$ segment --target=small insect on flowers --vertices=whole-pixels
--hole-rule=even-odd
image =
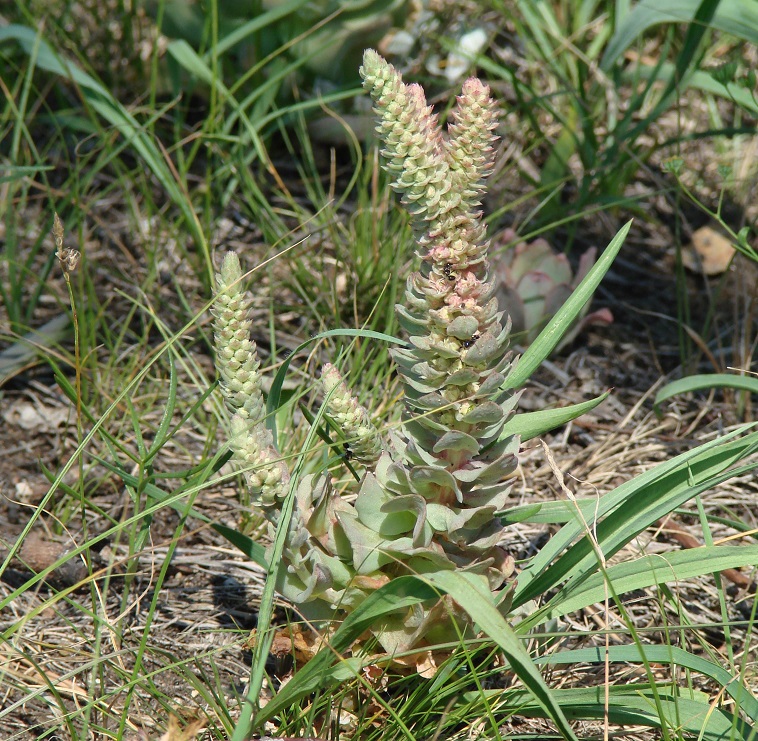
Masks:
[[[456,278],[452,271],[452,263],[445,263],[443,270],[444,275],[447,280],[451,282],[455,282]]]
[[[474,333],[471,338],[462,342],[463,347],[467,349],[471,347],[480,337],[480,333]]]

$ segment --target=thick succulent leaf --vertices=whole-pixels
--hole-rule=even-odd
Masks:
[[[520,296],[525,305],[533,303],[537,303],[541,304],[544,299],[554,287],[555,283],[548,274],[542,271],[535,270],[528,273],[519,281],[517,288]]]
[[[478,440],[473,436],[460,431],[452,430],[443,435],[433,447],[433,453],[441,453],[445,451],[464,452],[474,455],[478,453],[480,448]]]
[[[422,352],[426,352],[433,356],[437,356],[444,359],[452,359],[457,357],[459,353],[457,349],[451,346],[447,346],[437,341],[432,340],[428,337],[411,336],[408,341]]]
[[[344,665],[342,655],[364,632],[371,629],[394,612],[404,613],[421,602],[439,599],[438,590],[412,576],[400,576],[374,592],[353,612],[347,616],[337,630],[329,639],[329,650],[321,651],[309,662],[295,673],[291,681],[283,686],[270,702],[258,709],[257,718],[259,724],[277,715],[297,701],[320,689],[325,690],[333,680],[333,664]]]
[[[503,257],[510,272],[509,285],[516,285],[526,274],[540,269],[540,266],[554,254],[551,245],[544,239],[540,238],[529,244],[521,243]]]
[[[482,401],[467,413],[461,416],[461,420],[467,424],[498,423],[504,416],[502,406],[492,401]]]
[[[475,341],[474,345],[465,351],[465,364],[473,366],[483,366],[502,356],[503,350],[502,342],[488,332],[485,332],[480,338]]]
[[[475,383],[479,380],[480,374],[473,369],[465,367],[447,376],[444,382],[446,386],[463,386]]]
[[[414,405],[419,408],[427,410],[436,410],[448,407],[450,406],[450,402],[438,393],[429,393],[416,399]]]
[[[462,340],[468,340],[479,330],[479,321],[473,316],[462,315],[457,317],[447,325],[447,333],[452,336]]]
[[[355,502],[355,509],[362,524],[368,527],[384,538],[390,538],[412,531],[420,514],[423,518],[424,499],[420,497],[402,497],[408,507],[406,511],[388,510],[384,506],[393,502],[394,497],[380,486],[375,477],[369,473],[364,479],[361,489]],[[409,502],[411,498],[418,500],[412,508]]]
[[[453,528],[456,516],[456,512],[450,507],[432,502],[427,503],[427,520],[433,529],[438,532],[450,532]]]
[[[504,375],[499,372],[490,372],[480,386],[473,398],[483,398],[491,395],[497,393],[504,380]]]
[[[406,518],[411,515],[411,525],[404,532],[412,529],[412,534],[414,547],[428,547],[433,536],[433,531],[427,520],[427,508],[426,501],[418,495],[407,495],[392,498],[382,506],[382,511],[387,513],[391,516],[402,517]]]
[[[510,495],[511,486],[511,482],[500,482],[488,487],[478,487],[471,491],[466,491],[466,505],[471,508],[493,505],[498,512],[506,506]]]
[[[459,502],[462,495],[459,487],[455,479],[448,471],[432,466],[417,466],[412,469],[410,473],[410,483],[415,493],[419,494],[428,500],[436,501],[439,489],[450,489],[456,492]]]
[[[459,509],[455,512],[455,516],[451,522],[451,532],[456,534],[459,542],[463,536],[464,540],[464,549],[467,544],[468,535],[464,536],[462,531],[478,531],[486,525],[493,523],[494,513],[499,507],[492,505],[487,506],[464,508]],[[497,540],[494,541],[493,545],[498,542],[503,533],[499,525],[496,525],[498,532]]]
[[[465,468],[458,469],[453,473],[454,477],[463,483],[469,483],[477,482],[481,484],[490,484],[502,481],[504,478],[515,470],[517,466],[517,459],[515,455],[511,454],[505,454],[498,459],[489,463],[479,462],[474,462]]]
[[[352,550],[352,558],[353,564],[358,574],[369,574],[379,570],[394,560],[385,551],[386,540],[370,528],[361,523],[356,512],[347,510],[340,513],[339,520],[341,526],[350,543]]]
[[[501,284],[498,289],[498,301],[501,309],[505,311],[509,317],[511,322],[511,334],[519,335],[526,331],[526,323],[524,303],[516,287],[504,284]]]
[[[415,314],[411,314],[406,308],[399,304],[396,307],[396,314],[401,327],[410,334],[418,334],[425,333],[428,329],[429,321]]]

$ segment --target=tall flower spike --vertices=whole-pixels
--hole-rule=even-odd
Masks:
[[[441,209],[450,207],[447,197],[451,186],[441,133],[436,117],[427,105],[421,86],[403,84],[401,75],[376,52],[370,49],[364,53],[363,65],[360,70],[365,84],[376,104],[375,111],[378,117],[377,133],[384,146],[382,153],[386,161],[385,168],[393,176],[392,187],[402,194],[402,201],[411,215],[415,232],[422,233],[427,227],[427,222],[437,220]]]
[[[216,300],[211,308],[214,319],[214,335],[217,367],[220,375],[220,387],[230,414],[238,413],[244,419],[254,423],[261,422],[266,414],[261,388],[256,344],[250,337],[252,323],[251,310],[252,298],[248,292],[243,290],[241,284],[242,272],[237,254],[229,250],[224,257],[220,271],[216,275]]]
[[[368,412],[350,393],[337,368],[331,364],[326,364],[322,370],[321,382],[325,392],[327,409],[330,415],[339,426],[347,439],[352,457],[363,464],[370,465],[378,460],[383,447],[381,436],[371,420]]]
[[[487,243],[481,211],[477,210],[485,176],[493,169],[496,110],[486,86],[474,78],[467,81],[456,106],[447,140],[427,106],[420,89],[403,83],[399,72],[371,49],[364,53],[363,80],[373,98],[380,121],[377,131],[385,145],[386,169],[406,199],[409,192],[416,194],[416,214],[426,214],[418,239],[422,266],[408,281],[405,307],[397,307],[401,323],[410,335],[410,348],[392,352],[405,383],[408,424],[420,456],[437,460],[452,470],[478,457],[481,448],[472,441],[484,434],[489,441],[497,434],[509,415],[505,395],[498,392],[507,364],[508,327],[502,327],[486,260]],[[427,188],[438,176],[446,181],[444,188]],[[407,190],[411,177],[419,177],[416,190]],[[455,438],[456,452],[444,447]],[[470,438],[464,447],[462,435]]]
[[[456,186],[469,210],[479,205],[479,198],[483,192],[483,181],[491,172],[493,164],[492,155],[496,138],[492,131],[497,127],[497,113],[488,87],[476,78],[470,78],[464,82],[463,89],[452,112],[452,122],[449,128],[449,138],[445,143],[449,166],[456,179]]]
[[[261,423],[253,425],[239,413],[235,413],[231,421],[230,446],[238,463],[243,466],[246,481],[252,493],[262,506],[269,507],[281,503],[288,493],[289,471],[273,443],[271,432]]]
[[[446,570],[461,572],[501,610],[507,611],[514,562],[506,547],[506,529],[496,514],[509,506],[509,477],[516,465],[519,437],[504,434],[504,426],[518,401],[518,393],[502,389],[510,361],[508,348],[510,320],[498,308],[486,258],[488,245],[480,205],[484,179],[493,168],[496,113],[487,88],[477,80],[466,81],[446,137],[417,85],[405,85],[398,72],[375,52],[367,50],[361,72],[375,103],[385,168],[411,217],[422,265],[407,281],[405,306],[396,307],[401,324],[408,334],[408,346],[392,353],[405,386],[405,413],[402,427],[392,432],[385,446],[365,411],[352,396],[332,364],[324,366],[322,381],[329,413],[344,431],[354,457],[369,464],[353,499],[341,496],[327,470],[304,476],[298,483],[278,587],[311,620],[348,614],[376,589],[401,574]],[[239,368],[246,368],[245,384],[258,373],[246,357],[255,353],[247,343],[245,300],[233,291],[240,269],[231,259],[219,281],[220,300],[217,310],[217,342],[228,403],[239,410],[232,422],[232,444],[273,528],[287,477],[267,429],[256,420],[246,395],[233,383]],[[459,605],[446,597],[394,613],[371,629],[389,654],[472,635],[476,627]]]
[[[271,433],[265,426],[265,405],[261,389],[257,348],[250,336],[251,323],[251,295],[240,287],[242,274],[238,256],[230,250],[224,257],[220,271],[216,276],[217,289],[216,300],[211,310],[214,316],[214,335],[217,367],[221,378],[220,385],[227,407],[232,415],[230,445],[235,457],[245,468],[245,477],[253,495],[265,506],[271,506],[286,497],[289,472],[276,449]]]

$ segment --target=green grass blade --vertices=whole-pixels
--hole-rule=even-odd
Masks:
[[[672,0],[664,4],[640,2],[624,17],[609,43],[600,65],[606,73],[622,54],[644,33],[653,26],[665,23],[692,23],[702,4],[701,0]],[[758,3],[744,0],[721,0],[709,23],[711,27],[758,45]]]
[[[424,575],[430,583],[451,596],[470,616],[477,624],[503,651],[512,669],[535,699],[556,725],[566,739],[577,739],[561,708],[557,703],[531,658],[522,645],[521,641],[502,615],[492,603],[492,594],[477,591],[478,585],[467,579],[465,574],[449,571],[441,571]]]
[[[646,555],[633,560],[608,567],[605,574],[598,572],[591,575],[574,589],[570,585],[555,595],[545,607],[545,619],[558,617],[594,604],[603,602],[607,593],[606,579],[612,583],[614,591],[619,595],[635,590],[705,575],[718,571],[758,565],[758,546],[752,545],[737,546],[703,546],[698,548],[675,551],[664,554]]]
[[[300,351],[312,343],[319,340],[337,336],[363,337],[401,345],[406,345],[405,341],[384,333],[365,329],[334,329],[317,334],[300,344],[282,363],[272,383],[267,402],[267,425],[271,430],[275,440],[277,439],[275,417],[280,404],[282,388],[291,361]]]
[[[546,714],[553,719],[567,739],[576,739],[561,709],[553,699],[549,689],[516,635],[491,601],[491,595],[477,592],[477,587],[462,574],[446,571],[419,576],[398,577],[372,594],[348,616],[329,642],[329,646],[318,653],[315,658],[299,671],[274,699],[262,708],[256,718],[256,723],[261,724],[294,703],[317,690],[325,691],[337,679],[332,667],[341,654],[367,629],[385,616],[396,612],[418,602],[436,598],[440,592],[450,594],[500,647],[504,652],[513,669]]]
[[[182,213],[195,240],[205,256],[209,276],[214,274],[206,240],[188,195],[175,180],[165,158],[156,144],[140,124],[111,94],[104,86],[76,65],[63,59],[50,45],[41,40],[37,53],[36,62],[37,66],[74,83],[92,108],[118,131],[136,151]],[[31,54],[35,48],[37,33],[28,27],[12,24],[0,29],[0,44],[9,41],[16,41],[27,54]]]
[[[739,376],[732,374],[700,374],[683,378],[670,383],[660,389],[655,397],[654,406],[655,413],[660,413],[660,405],[665,401],[680,394],[719,388],[731,388],[745,391],[758,395],[758,378]]]
[[[607,708],[608,722],[625,726],[641,725],[653,728],[667,729],[670,734],[663,738],[694,739],[701,741],[733,741],[754,739],[753,730],[743,721],[720,708],[713,707],[706,696],[702,700],[692,699],[668,692],[660,695],[660,707],[664,715],[660,716],[650,689],[645,686],[637,687],[609,687],[611,701]],[[556,699],[569,718],[603,720],[606,714],[605,687],[578,688],[554,691]],[[538,706],[527,701],[519,707],[520,714],[537,717],[545,717]]]
[[[191,516],[208,524],[237,548],[252,561],[267,570],[269,565],[265,555],[265,548],[247,536],[231,528],[215,522],[201,512],[187,504],[183,498],[177,498],[177,492],[167,492],[151,483],[147,483],[143,486],[145,494],[153,501],[158,504],[163,503],[170,506],[183,516]],[[123,468],[97,456],[93,456],[102,466],[117,475],[126,486],[135,487],[139,484],[139,479],[125,471]],[[232,455],[228,452],[211,461],[208,467],[212,470],[220,468]],[[199,484],[194,477],[185,487],[185,497]],[[203,470],[199,475],[203,480],[206,475]]]
[[[269,654],[275,631],[272,624],[277,582],[283,565],[283,556],[286,542],[290,532],[290,524],[295,507],[297,487],[305,460],[304,454],[299,456],[296,467],[292,474],[288,494],[280,508],[274,541],[271,547],[265,584],[261,597],[258,613],[256,644],[254,649],[247,695],[241,706],[240,715],[233,732],[231,741],[243,741],[249,738],[254,722],[253,717],[260,706],[260,696],[265,674],[266,659]],[[303,454],[311,449],[319,425],[325,409],[322,404],[303,446]]]
[[[516,414],[505,424],[499,438],[500,441],[511,435],[520,435],[522,442],[532,439],[567,423],[596,407],[606,399],[611,392],[609,391],[597,397],[588,401],[564,407]]]
[[[431,585],[413,576],[402,576],[396,578],[373,593],[355,610],[347,616],[340,627],[329,640],[328,647],[321,650],[315,657],[296,673],[289,683],[267,704],[256,715],[256,724],[260,725],[316,690],[327,691],[336,677],[334,666],[335,662],[344,662],[340,655],[367,630],[384,617],[423,601],[437,598],[437,592]]]
[[[689,88],[712,94],[737,103],[754,116],[758,115],[758,104],[752,92],[735,83],[723,84],[715,79],[711,71],[695,70],[687,77],[687,84]],[[622,75],[622,80],[630,82],[637,78],[665,80],[670,78],[674,70],[674,66],[669,62],[664,62],[654,67],[640,64],[635,68],[633,76],[625,71]],[[748,127],[746,133],[755,134],[755,127]],[[707,135],[722,135],[721,131],[717,130]],[[722,132],[724,136],[728,136],[728,128]]]
[[[607,651],[610,662],[637,663],[643,662],[675,665],[701,674],[714,680],[732,697],[743,712],[754,722],[758,723],[758,699],[739,677],[735,677],[730,671],[702,657],[675,646],[657,646],[640,644],[625,646],[608,646]],[[563,651],[535,660],[537,665],[552,665],[586,663],[605,663],[606,648],[594,647]]]
[[[756,425],[749,424],[718,440],[712,441],[663,463],[600,497],[587,524],[599,520],[598,539],[602,538],[601,548],[613,546],[616,550],[640,531],[680,504],[711,485],[724,471],[754,450],[758,444],[758,432],[733,439]],[[585,524],[577,519],[566,524],[532,560],[519,576],[513,605],[519,605],[542,594],[547,590],[553,588],[577,568],[581,561],[586,568],[597,561],[590,543],[584,538],[568,554],[560,555],[576,538],[585,535]],[[610,513],[616,513],[616,518],[610,519]]]
[[[289,2],[278,3],[273,7],[246,22],[218,41],[213,52],[219,57],[252,34],[264,29],[285,17],[293,13],[306,4],[310,0],[289,0]],[[206,61],[210,61],[210,51],[205,54]]]

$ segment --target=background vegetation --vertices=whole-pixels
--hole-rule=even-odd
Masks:
[[[224,2],[17,2],[0,9],[0,196],[1,486],[0,523],[0,735],[6,739],[61,738],[233,738],[248,683],[263,679],[265,707],[252,718],[260,734],[330,738],[596,737],[747,739],[756,737],[756,437],[751,430],[756,307],[755,218],[758,10],[752,3],[681,0],[668,4],[525,0],[478,2],[262,2],[249,9]],[[252,663],[249,642],[263,587],[259,517],[249,510],[228,456],[211,355],[209,303],[217,253],[233,246],[249,272],[258,320],[254,331],[269,379],[290,359],[276,418],[284,454],[315,468],[327,453],[310,447],[308,417],[320,409],[312,378],[324,361],[337,362],[382,427],[399,422],[398,386],[384,345],[364,336],[324,335],[290,358],[303,341],[328,330],[359,327],[399,335],[394,313],[414,254],[409,227],[382,174],[356,70],[365,46],[378,46],[445,114],[466,73],[481,75],[503,106],[501,157],[485,206],[496,260],[519,239],[543,237],[575,263],[588,246],[605,247],[630,216],[635,221],[595,300],[615,313],[615,325],[581,337],[531,378],[521,409],[541,410],[615,393],[585,418],[545,436],[550,456],[526,432],[513,506],[505,514],[521,574],[508,623],[498,622],[454,581],[432,583],[480,611],[481,640],[439,647],[437,674],[428,680],[378,661],[369,646],[349,650],[384,607],[374,603],[330,639],[332,649],[301,667],[307,651],[283,605],[274,616],[289,639]],[[51,232],[56,211],[65,225],[63,247],[82,253],[75,270],[63,274]],[[419,600],[431,586],[411,577],[392,586],[394,600]],[[723,262],[711,270],[705,263],[715,251]]]

